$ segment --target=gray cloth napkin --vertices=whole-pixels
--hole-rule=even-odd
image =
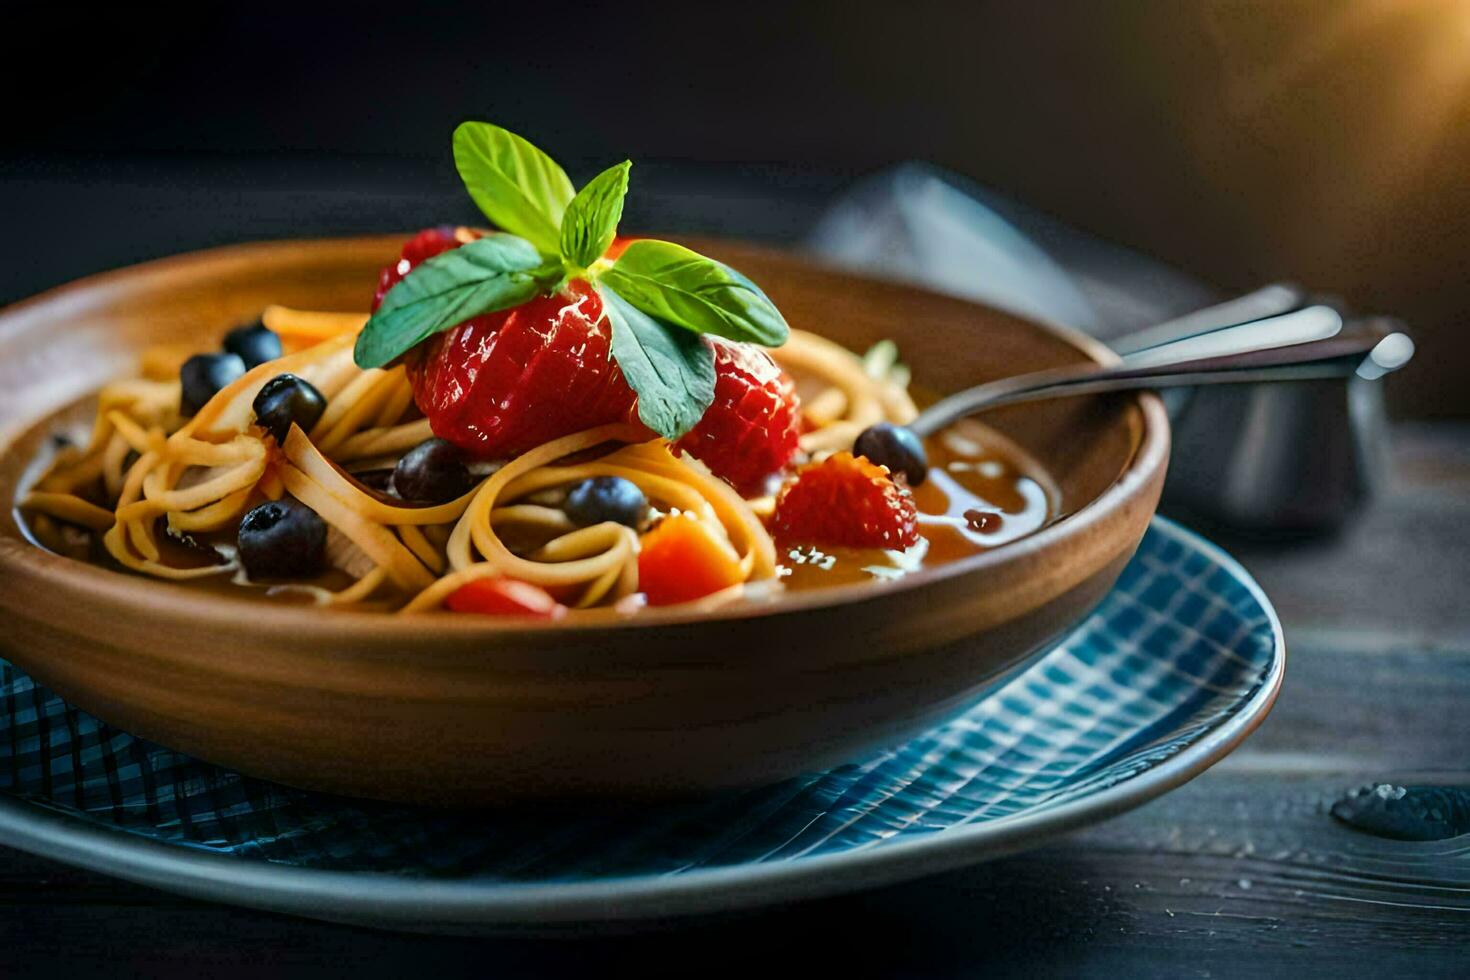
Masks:
[[[1178,271],[1126,249],[1102,241],[940,169],[918,162],[886,170],[857,184],[829,207],[805,240],[807,247],[833,262],[878,277],[904,281],[981,302],[1031,318],[1076,328],[1106,339],[1210,304],[1218,298],[1216,291]]]

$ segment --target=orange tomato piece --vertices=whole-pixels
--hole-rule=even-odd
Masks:
[[[566,609],[547,592],[535,585],[515,579],[499,577],[487,577],[470,581],[453,592],[445,599],[444,606],[457,613],[521,616],[552,619],[563,615]]]
[[[699,521],[685,514],[663,519],[652,531],[642,536],[638,567],[640,586],[650,605],[657,606],[691,601],[740,583],[744,578],[738,558],[728,544],[718,538]]]

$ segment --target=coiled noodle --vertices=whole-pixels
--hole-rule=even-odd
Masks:
[[[746,584],[776,579],[776,548],[760,518],[770,499],[746,500],[702,466],[634,424],[609,425],[569,435],[489,467],[473,490],[448,503],[416,507],[373,489],[354,474],[387,467],[434,433],[414,407],[412,387],[403,367],[361,370],[352,361],[352,343],[366,316],[270,307],[263,319],[283,340],[287,353],[242,375],[186,420],[179,415],[178,352],[161,348],[144,355],[145,377],[111,383],[99,393],[97,418],[86,446],[64,449],[20,504],[28,514],[97,532],[108,555],[120,565],[148,576],[178,580],[231,574],[244,579],[229,543],[241,516],[263,500],[292,496],[316,512],[331,527],[328,552],[342,587],[310,583],[278,587],[326,605],[376,601],[412,614],[436,609],[457,589],[479,577],[506,576],[544,587],[575,609],[637,601],[639,537],[631,528],[611,522],[577,528],[555,503],[568,486],[593,476],[617,476],[634,482],[660,514],[683,514],[698,521],[732,550]],[[865,360],[816,335],[795,330],[775,359],[817,389],[808,399],[802,450],[813,457],[849,445],[857,432],[882,418],[905,423],[916,413],[892,357],[874,352]],[[264,383],[285,371],[298,375],[322,392],[328,406],[308,433],[294,426],[280,447],[254,421],[252,402]],[[179,561],[173,543],[197,535],[213,546],[213,560]],[[744,585],[704,599],[708,605],[740,597]]]

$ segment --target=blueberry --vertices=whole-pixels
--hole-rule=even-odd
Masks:
[[[475,482],[457,448],[446,440],[434,438],[421,443],[402,457],[395,468],[392,481],[395,492],[405,500],[429,503],[441,503],[455,499],[467,492]]]
[[[854,445],[854,453],[865,457],[871,462],[887,467],[892,475],[903,474],[911,487],[921,485],[927,476],[928,465],[926,452],[921,439],[911,429],[885,422],[880,422],[864,430],[857,438]]]
[[[394,470],[387,468],[380,468],[369,470],[352,472],[353,478],[358,482],[372,489],[382,492],[387,492],[391,486]]]
[[[186,417],[192,417],[217,393],[245,373],[245,362],[237,355],[232,353],[214,353],[194,356],[185,361],[180,370],[181,392],[180,413]]]
[[[564,510],[573,523],[584,526],[611,521],[639,530],[647,523],[649,505],[646,496],[636,484],[622,477],[602,476],[580,481],[569,490]]]
[[[251,580],[299,578],[314,575],[324,568],[327,527],[321,517],[305,505],[289,499],[260,504],[247,513],[240,524],[237,541],[240,560]]]
[[[222,347],[226,352],[238,355],[249,369],[282,356],[283,348],[279,336],[265,326],[263,322],[258,321],[233,329],[226,334]]]
[[[292,374],[283,373],[269,380],[261,389],[252,403],[257,423],[273,435],[278,445],[283,444],[293,422],[307,432],[319,421],[326,407],[326,400],[316,388],[308,382]]]

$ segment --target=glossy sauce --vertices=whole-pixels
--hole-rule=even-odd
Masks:
[[[1056,513],[1059,494],[1050,478],[1024,451],[996,431],[973,420],[964,420],[924,441],[930,464],[927,480],[912,492],[919,518],[920,542],[905,551],[798,546],[778,542],[780,573],[787,589],[806,589],[868,581],[897,579],[916,570],[974,555],[1035,532],[1049,523]]]

